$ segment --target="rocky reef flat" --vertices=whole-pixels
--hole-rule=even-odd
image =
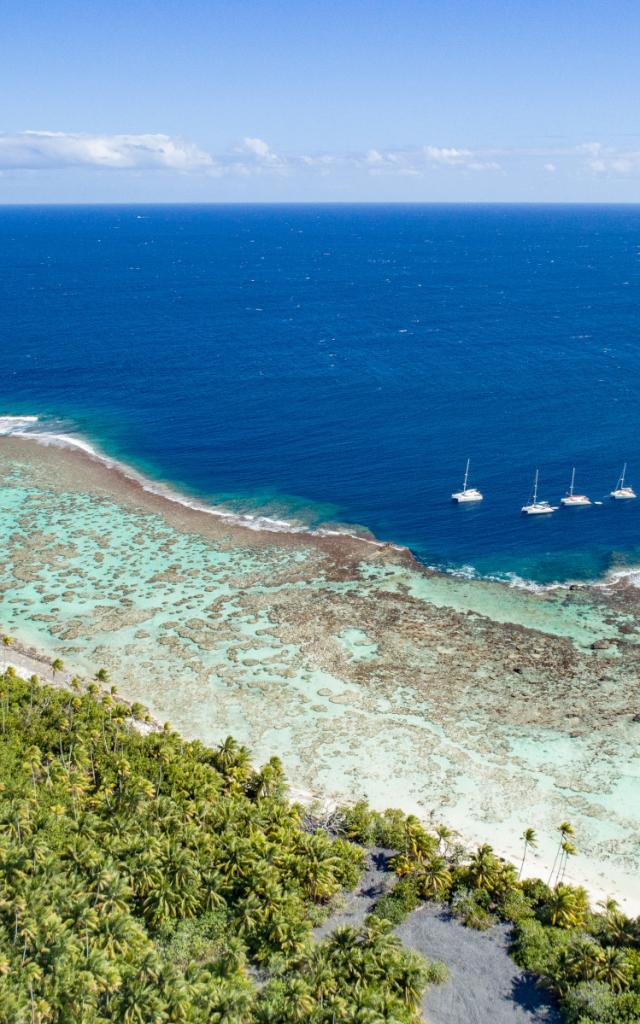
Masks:
[[[579,853],[570,864],[568,878],[585,883],[594,895],[612,893],[632,913],[640,910],[640,720],[640,593],[630,576],[599,585],[529,590],[438,574],[418,565],[407,551],[353,537],[250,529],[231,518],[192,508],[144,488],[140,480],[81,451],[41,445],[22,437],[0,438],[0,526],[2,537],[0,626],[26,648],[49,653],[86,675],[105,665],[124,696],[144,702],[156,718],[169,720],[184,734],[214,744],[230,732],[252,747],[256,761],[278,753],[295,788],[333,799],[367,797],[375,807],[395,805],[458,829],[467,840],[490,841],[500,853],[517,859],[522,829],[533,825],[541,844],[528,869],[542,875],[554,857],[557,823],[567,818],[576,828]]]

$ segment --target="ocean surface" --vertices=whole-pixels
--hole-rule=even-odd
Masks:
[[[606,498],[626,460],[629,484],[640,486],[640,207],[446,206],[317,206],[189,207],[126,207],[4,208],[0,210],[0,415],[38,415],[36,428],[85,438],[105,453],[193,497],[295,525],[366,529],[378,538],[408,545],[424,563],[466,573],[540,582],[590,579],[640,563],[640,502],[614,503]],[[558,502],[576,465],[576,487],[603,504],[532,519],[519,515],[539,466],[542,497]],[[472,508],[453,507],[448,495],[460,487],[466,458],[472,458],[472,483],[485,493],[485,502]]]

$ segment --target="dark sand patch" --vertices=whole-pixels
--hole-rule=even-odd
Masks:
[[[561,1018],[547,994],[537,986],[534,978],[519,969],[509,955],[510,927],[502,924],[483,933],[466,927],[456,920],[447,908],[431,904],[415,911],[395,930],[405,945],[421,952],[429,959],[443,961],[449,967],[450,979],[445,984],[431,987],[425,995],[422,1006],[424,1018],[431,1024],[560,1024]]]
[[[431,1024],[561,1024],[561,1017],[546,992],[537,986],[534,978],[519,969],[509,955],[510,927],[503,923],[483,933],[466,927],[454,918],[447,907],[429,903],[415,911],[394,930],[404,945],[421,953],[429,960],[440,960],[449,967],[450,977],[446,984],[430,986],[424,997],[422,1007],[424,1019]],[[369,852],[366,869],[356,890],[348,895],[344,907],[314,931],[314,937],[320,941],[341,925],[360,926],[373,909],[378,898],[393,888],[397,879],[388,866],[391,850],[375,848]]]

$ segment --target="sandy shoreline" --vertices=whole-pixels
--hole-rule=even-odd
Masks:
[[[77,674],[66,665],[61,671],[54,673],[49,659],[43,654],[31,648],[26,649],[14,640],[11,645],[0,649],[0,672],[5,672],[10,665],[21,678],[27,679],[32,675],[37,675],[41,683],[63,688],[70,688],[72,680]],[[631,916],[640,916],[640,879],[636,892],[620,894],[604,888],[596,881],[568,867],[564,880],[571,885],[584,885],[588,890],[592,905],[613,895],[618,899],[625,913]],[[461,843],[471,849],[476,843],[487,842],[492,845],[497,855],[515,864],[519,870],[522,854],[522,849],[492,833],[480,838],[471,836],[451,821],[444,821],[448,826],[453,827]],[[291,799],[306,806],[317,805],[327,817],[340,804],[337,799],[320,791],[311,791],[290,783],[288,790]],[[535,850],[529,850],[522,874],[522,878],[540,878],[547,881],[553,864],[537,854]],[[149,728],[158,731],[162,729],[161,723],[150,716]],[[118,699],[128,703],[133,702],[126,693],[118,693]],[[428,826],[433,823],[423,818],[424,823]]]

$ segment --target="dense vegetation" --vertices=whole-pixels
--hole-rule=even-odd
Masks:
[[[311,928],[342,891],[356,886],[365,854],[356,842],[303,827],[302,810],[286,800],[282,767],[276,758],[258,770],[252,768],[247,750],[229,738],[216,750],[185,741],[170,729],[144,734],[144,709],[77,682],[71,691],[19,680],[10,669],[0,680],[0,1023],[8,1024],[155,1024],[160,1022],[258,1024],[358,1022],[408,1024],[419,1020],[418,1008],[427,977],[427,965],[419,956],[402,948],[387,922],[371,917],[360,931],[341,927],[322,943],[311,942]]]
[[[444,827],[431,834],[414,818],[406,818],[397,812],[375,813],[364,802],[343,810],[344,834],[365,844],[382,840],[398,852],[392,862],[399,879],[393,891],[379,899],[374,913],[396,924],[425,899],[446,900],[455,914],[471,927],[486,928],[500,919],[514,925],[513,955],[518,964],[536,975],[556,994],[569,1024],[640,1024],[640,919],[633,921],[621,913],[614,901],[608,900],[598,913],[591,911],[585,890],[564,884],[564,868],[573,849],[571,825],[560,824],[558,854],[551,875],[551,886],[539,880],[520,880],[517,868],[497,857],[490,846],[483,845],[470,855],[455,840],[455,836]],[[529,829],[523,834],[523,864],[528,847],[535,844],[535,834]]]
[[[499,919],[513,923],[515,961],[541,979],[558,997],[568,1024],[640,1024],[640,922],[627,919],[610,900],[597,914],[591,910],[584,890],[564,884],[565,865],[573,850],[571,826],[560,825],[558,854],[549,882],[520,880],[518,868],[499,859],[486,844],[470,854],[444,826],[431,833],[416,818],[398,811],[372,812],[364,802],[337,812],[326,827],[314,827],[301,808],[288,802],[281,763],[275,757],[259,770],[252,767],[247,750],[229,738],[216,751],[184,740],[170,729],[150,731],[143,708],[76,681],[71,691],[19,680],[10,669],[0,680],[0,1024],[214,1024],[334,1024],[338,1022],[416,1024],[425,983],[445,980],[446,969],[402,948],[391,929],[424,900],[444,901],[466,925],[484,929]],[[323,942],[312,942],[311,931],[361,876],[366,846],[391,848],[397,882],[360,929],[338,928]],[[524,832],[523,862],[536,834]]]

